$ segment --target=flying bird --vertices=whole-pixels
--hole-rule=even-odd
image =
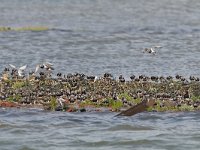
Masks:
[[[156,50],[162,48],[162,46],[155,46],[150,48],[146,48],[145,47],[144,52],[149,53],[155,55],[156,54]]]
[[[25,75],[25,70],[27,67],[27,65],[22,66],[19,68],[18,68],[15,66],[11,64],[9,64],[10,67],[17,71],[17,72],[20,77],[24,77]]]

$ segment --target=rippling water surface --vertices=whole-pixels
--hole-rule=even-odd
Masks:
[[[127,78],[132,74],[162,75],[166,76],[180,74],[185,76],[194,75],[199,76],[200,70],[200,51],[199,47],[200,43],[200,1],[196,0],[125,0],[61,0],[57,1],[51,0],[0,0],[0,26],[8,26],[14,28],[32,26],[42,26],[49,27],[50,30],[37,32],[29,31],[18,31],[0,32],[0,67],[2,71],[9,63],[20,66],[28,63],[29,70],[33,70],[36,65],[45,61],[49,61],[55,65],[56,71],[60,71],[64,73],[72,73],[77,72],[89,74],[100,75],[108,71],[116,76],[122,74]],[[200,147],[199,120],[200,122],[199,112],[193,113],[143,113],[133,117],[127,118],[116,118],[114,113],[71,113],[54,113],[35,110],[0,109],[0,149],[45,149],[49,150],[60,149],[141,149],[197,149]],[[143,48],[159,45],[164,47],[154,56],[142,53]]]
[[[165,75],[174,75],[178,73],[186,76],[199,74],[200,32],[200,2],[196,0],[191,1],[189,0],[153,0],[149,1],[143,0],[139,1],[135,0],[127,0],[123,1],[117,0],[65,0],[54,1],[52,0],[32,0],[28,1],[22,0],[15,0],[9,1],[5,0],[1,0],[0,11],[0,26],[20,27],[33,26],[45,26],[51,28],[50,30],[41,32],[24,31],[20,32],[13,31],[9,32],[0,32],[0,67],[3,68],[9,63],[20,65],[28,64],[30,69],[34,69],[37,64],[46,61],[50,61],[57,67],[57,71],[68,73],[78,72],[90,74],[101,75],[106,72],[110,72],[117,76],[122,73],[128,78],[130,74]],[[155,45],[159,45],[163,46],[156,56],[144,55],[141,51],[146,47],[150,47]]]
[[[165,113],[143,113],[130,117],[114,117],[116,113],[76,113],[54,112],[46,112],[38,110],[0,109],[0,149],[4,150],[17,149],[23,150],[27,149],[34,150],[39,149],[43,150],[68,149],[123,149],[142,149],[140,150],[148,149],[177,149],[199,149],[200,145],[199,141],[200,139],[200,121],[199,112]]]

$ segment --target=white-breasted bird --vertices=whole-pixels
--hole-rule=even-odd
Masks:
[[[64,106],[64,104],[63,104],[65,101],[66,100],[61,97],[57,98],[56,100],[61,107],[63,108]]]
[[[94,82],[96,82],[98,80],[98,76],[95,76]]]
[[[47,63],[43,63],[44,68],[49,71],[54,70],[53,65],[52,63],[46,62]]]
[[[49,71],[54,70],[53,65],[52,63],[46,62],[47,63],[39,64],[37,65],[35,69],[35,73],[37,73],[40,68],[42,69],[46,69],[44,70]]]
[[[36,66],[34,74],[35,74],[40,71],[44,73],[45,75],[50,76],[51,75],[51,71],[54,70],[53,65],[52,63],[47,62],[45,63],[39,64]]]

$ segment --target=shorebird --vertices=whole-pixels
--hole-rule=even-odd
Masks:
[[[121,75],[119,77],[119,82],[125,82],[125,78]]]
[[[98,76],[95,76],[94,82],[96,82],[98,80]]]
[[[64,101],[66,100],[61,97],[60,97],[56,99],[57,103],[62,107],[63,110],[64,104],[62,103],[66,102]]]
[[[37,73],[39,69],[46,69],[44,70],[49,71],[54,70],[53,65],[52,63],[46,62],[47,63],[39,64],[37,65],[35,69],[35,73]]]
[[[44,71],[42,71],[45,75],[50,76],[51,76],[51,71],[54,70],[53,65],[52,63],[47,62],[45,63],[36,65],[35,72],[34,73],[35,75],[38,71],[39,72],[40,69]]]
[[[135,79],[135,75],[131,75],[130,78],[132,81]]]
[[[163,47],[161,46],[156,46],[149,48],[145,48],[144,51],[145,52],[155,55],[156,53],[156,49],[159,49]]]
[[[1,75],[0,79],[7,80],[9,79],[9,76],[10,72],[9,74],[10,69],[6,67],[6,69],[5,67],[3,71],[0,75]]]
[[[9,64],[10,67],[17,71],[19,77],[24,77],[25,75],[25,70],[27,67],[27,65],[21,66],[23,67],[18,68],[15,66],[11,64]]]
[[[48,71],[54,70],[53,65],[52,63],[46,62],[47,63],[43,63],[44,68]]]

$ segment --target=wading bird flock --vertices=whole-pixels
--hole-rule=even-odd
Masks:
[[[82,73],[78,73],[70,74],[72,73],[65,74],[58,72],[54,75],[54,64],[47,62],[36,65],[35,71],[28,72],[27,65],[24,65],[20,67],[10,64],[2,72],[0,80],[0,107],[2,101],[9,100],[17,101],[20,104],[40,104],[44,106],[48,106],[56,105],[56,110],[62,110],[71,104],[73,106],[81,104],[88,104],[96,106],[104,106],[108,107],[113,106],[114,108],[129,107],[134,105],[141,101],[144,96],[156,100],[155,108],[156,110],[163,109],[178,109],[176,108],[185,109],[200,109],[200,100],[198,100],[200,96],[200,81],[199,77],[191,76],[187,79],[180,75],[166,77],[162,76],[131,75],[128,81],[122,74],[117,77],[109,73],[105,73],[99,77],[91,75],[86,75]],[[143,51],[154,55],[156,53],[155,49],[161,48],[161,46],[156,46],[151,48],[147,48]],[[52,97],[56,99],[56,103],[52,103]],[[154,107],[154,103],[153,105],[150,107]]]

